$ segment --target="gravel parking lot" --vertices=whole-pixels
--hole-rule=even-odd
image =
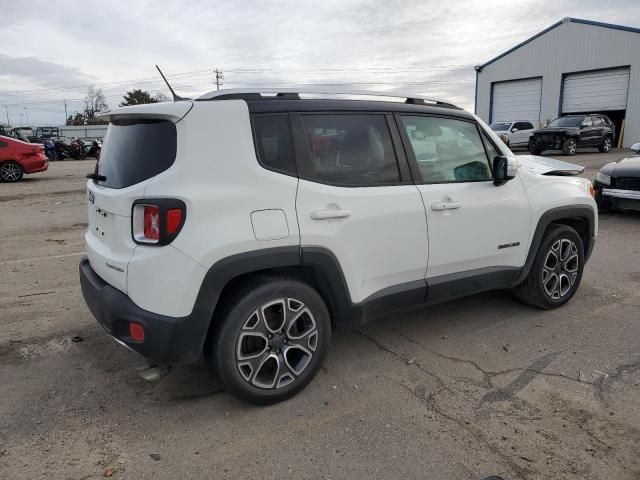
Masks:
[[[25,182],[0,186],[0,478],[128,478],[384,478],[481,479],[493,474],[508,479],[637,479],[640,475],[640,326],[640,214],[613,214],[600,216],[600,234],[579,291],[569,305],[554,311],[541,311],[522,305],[507,292],[487,293],[350,330],[336,331],[327,363],[309,387],[290,401],[263,409],[244,405],[223,393],[202,364],[178,368],[159,382],[147,383],[133,370],[139,359],[109,338],[85,308],[78,282],[77,266],[83,252],[83,233],[86,226],[85,175],[93,170],[93,161],[51,163],[48,173],[27,176]],[[592,179],[600,166],[627,153],[618,151],[609,154],[581,153],[570,161],[587,166],[585,176]]]

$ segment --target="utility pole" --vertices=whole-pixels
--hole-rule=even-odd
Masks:
[[[24,108],[26,117],[27,125],[28,127],[29,123],[28,112],[26,105]]]
[[[66,125],[68,119],[67,106],[66,99],[64,100],[65,116],[65,120],[64,124]]]
[[[23,124],[23,113],[20,113],[20,125],[22,128]]]
[[[215,70],[216,78],[215,76],[216,90],[219,90],[223,83],[224,77],[224,73],[223,75],[222,71],[217,68]]]
[[[7,125],[8,126],[10,125],[10,121],[9,117],[8,106],[6,105],[4,105],[6,111]]]

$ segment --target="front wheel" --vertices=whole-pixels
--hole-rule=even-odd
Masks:
[[[570,138],[566,140],[565,140],[563,144],[563,151],[565,155],[574,156],[577,150],[577,140],[574,138]]]
[[[327,308],[322,298],[311,286],[294,278],[264,276],[247,283],[238,291],[231,294],[214,320],[219,323],[208,343],[205,353],[206,360],[228,391],[239,399],[255,404],[266,404],[275,403],[291,397],[303,389],[315,376],[329,348],[331,333],[331,325]]]
[[[24,172],[20,164],[11,160],[0,165],[0,181],[9,182],[15,182],[19,181],[23,178]]]
[[[559,307],[569,301],[575,293],[580,283],[584,266],[584,248],[581,238],[573,228],[565,225],[552,225],[545,234],[539,248],[532,266],[525,281],[516,287],[515,292],[519,299],[528,304],[544,309],[550,309]]]

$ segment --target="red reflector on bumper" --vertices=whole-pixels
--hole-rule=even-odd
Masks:
[[[143,342],[145,336],[143,327],[139,324],[131,322],[129,324],[129,330],[130,336],[134,341]]]
[[[176,232],[180,226],[182,218],[182,210],[178,208],[176,209],[171,209],[167,211],[166,218],[166,230],[167,234],[172,234]]]

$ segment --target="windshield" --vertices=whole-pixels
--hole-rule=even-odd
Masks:
[[[495,131],[504,131],[508,130],[511,124],[512,123],[506,122],[495,122],[490,124],[490,128]]]
[[[548,128],[563,127],[576,127],[580,125],[584,119],[584,117],[561,117],[563,118],[558,118],[554,120],[547,125]]]
[[[122,121],[110,123],[104,141],[98,166],[98,174],[107,178],[95,182],[103,186],[113,188],[124,188],[146,180],[168,169],[174,162],[176,155],[176,128],[173,122],[166,120],[137,119],[132,121]]]

